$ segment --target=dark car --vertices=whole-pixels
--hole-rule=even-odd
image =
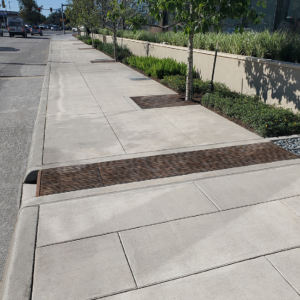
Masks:
[[[42,29],[37,25],[33,25],[30,30],[31,35],[33,36],[35,34],[39,34],[41,37],[43,34]]]
[[[26,28],[26,33],[30,33],[31,26],[29,25],[27,25]]]

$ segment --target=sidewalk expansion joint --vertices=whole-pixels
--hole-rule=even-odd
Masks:
[[[67,192],[87,189],[155,179],[219,170],[254,165],[298,158],[295,154],[289,152],[269,142],[263,143],[210,149],[152,156],[103,162],[91,164],[62,167],[41,170],[40,181],[40,190],[37,196],[42,196]]]
[[[120,233],[135,230],[137,229],[151,227],[164,224],[171,223],[177,221],[196,218],[202,216],[212,215],[224,212],[236,210],[245,208],[249,207],[253,207],[264,204],[279,201],[281,202],[286,199],[295,197],[300,196],[300,195],[294,196],[284,198],[268,200],[268,201],[251,204],[241,205],[243,206],[234,207],[223,209],[219,209],[216,211],[187,216],[176,218],[164,221],[155,222],[147,224],[126,228],[113,231],[109,231],[104,233],[75,238],[57,242],[41,245],[36,248],[41,248],[53,246],[63,244],[70,243],[82,240],[98,237],[104,236],[117,233],[120,234]],[[67,200],[61,200],[49,203],[41,204],[40,203],[39,207],[45,205],[57,203],[67,202],[77,200],[75,199]],[[92,196],[88,196],[85,198],[94,197]],[[209,197],[208,200],[212,200]],[[299,247],[300,249],[300,244]]]
[[[164,280],[152,283],[139,287],[138,286],[138,290],[167,283],[172,281],[176,281],[185,278],[193,276],[211,271],[220,269],[229,266],[241,263],[248,261],[251,261],[260,258],[265,258],[266,260],[266,256],[282,252],[300,248],[299,246],[294,246],[296,247],[287,248],[269,253],[255,256],[250,258],[239,260],[217,266],[203,270],[200,271],[187,274]],[[114,295],[119,295],[127,292],[120,291],[120,292],[115,293]],[[95,299],[100,299],[108,297],[106,296],[108,295],[100,297]],[[132,289],[133,292],[136,289]],[[299,294],[298,291],[297,294]]]
[[[267,256],[264,257],[271,265],[279,274],[287,283],[298,295],[300,295],[296,288],[289,282],[279,270],[279,268],[278,270],[274,264],[273,266],[273,264],[267,257]]]

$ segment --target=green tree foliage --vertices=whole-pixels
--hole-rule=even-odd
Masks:
[[[46,17],[39,12],[38,11],[39,6],[37,4],[35,0],[18,0],[20,12],[20,16],[26,23],[33,24],[39,24],[43,23],[46,19]],[[36,9],[34,10],[36,11],[32,11],[32,8]]]
[[[46,20],[46,23],[49,24],[62,25],[61,18],[62,18],[61,13],[61,11],[55,11],[57,12],[53,12],[50,14],[49,15]],[[64,17],[66,20],[65,25],[70,22],[68,21],[70,20],[66,19],[66,16],[64,12]]]
[[[67,17],[70,18],[71,22],[74,26],[76,23],[78,27],[78,25],[83,25],[91,31],[92,43],[94,47],[94,34],[95,30],[99,27],[100,13],[99,7],[94,0],[74,0],[72,1],[70,0],[66,12]]]
[[[254,24],[258,24],[263,16],[257,13],[254,8],[250,8],[251,0],[178,0],[144,0],[148,2],[150,12],[157,20],[161,20],[165,11],[171,12],[174,16],[175,23],[180,25],[189,37],[188,44],[188,68],[186,84],[186,100],[192,100],[192,81],[193,59],[193,48],[194,34],[200,32],[204,33],[209,31],[210,27],[216,30],[220,30],[221,23],[228,18],[235,19],[239,19],[246,18]],[[240,30],[241,33],[243,29],[242,23],[236,26],[236,31]],[[266,6],[266,0],[258,1],[258,5]]]

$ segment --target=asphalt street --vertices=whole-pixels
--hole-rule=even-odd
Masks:
[[[4,33],[4,37],[0,37],[0,283],[1,281],[5,262],[18,211],[21,194],[22,180],[24,176],[26,169],[27,160],[30,148],[31,138],[37,113],[47,60],[51,36],[58,33],[53,33],[46,31],[43,36],[28,36],[28,38],[18,37],[10,38],[7,32]]]

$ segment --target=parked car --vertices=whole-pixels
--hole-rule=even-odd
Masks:
[[[38,26],[41,28],[39,29],[44,30],[44,25],[42,24]]]
[[[30,30],[31,35],[33,36],[35,34],[39,34],[41,37],[43,34],[42,29],[37,25],[33,25],[31,29]]]
[[[51,30],[52,31],[60,31],[61,30],[59,26],[55,25],[52,25]]]
[[[74,27],[73,29],[72,27],[72,32],[77,32],[78,29]]]
[[[18,17],[10,17],[8,18],[7,19],[7,29],[10,37],[14,37],[16,35],[22,35],[23,37],[27,37],[27,35],[25,25],[22,19]]]
[[[31,25],[25,25],[26,29],[26,33],[30,33]]]

